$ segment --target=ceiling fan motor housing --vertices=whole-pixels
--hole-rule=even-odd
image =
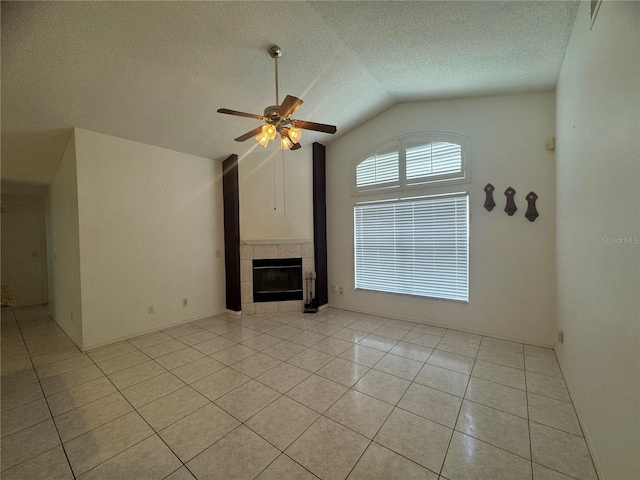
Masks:
[[[278,104],[265,108],[264,113],[265,121],[270,124],[275,125],[281,120],[281,118],[278,112],[279,108]]]

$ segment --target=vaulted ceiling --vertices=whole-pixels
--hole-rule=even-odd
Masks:
[[[553,91],[577,9],[576,1],[362,2],[338,1],[298,2],[2,2],[2,180],[46,184],[53,178],[73,126],[214,159],[256,148],[255,142],[235,143],[233,139],[257,126],[257,120],[226,116],[215,112],[220,107],[261,114],[265,107],[275,103],[274,65],[266,50],[275,43],[285,52],[279,62],[281,97],[289,93],[305,101],[294,117],[338,126],[338,136],[398,102],[545,90]],[[332,141],[330,135],[305,131],[303,143]]]

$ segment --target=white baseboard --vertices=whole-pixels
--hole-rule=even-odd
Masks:
[[[98,348],[122,341],[148,334],[195,321],[224,313],[224,311],[218,311],[216,312],[210,313],[187,319],[174,322],[150,329],[144,330],[131,335],[119,337],[102,342],[99,342],[85,346],[86,345],[78,346],[82,351],[86,351]]]
[[[601,468],[590,436],[586,428],[585,422],[583,421],[584,417],[581,410],[579,401],[573,393],[571,384],[565,372],[566,371],[563,365],[563,361],[558,353],[557,345],[554,345],[554,351],[566,386],[580,424],[589,451],[599,480],[606,480]]]
[[[354,309],[347,307],[334,306],[329,304],[326,305],[336,309],[362,313],[387,318],[402,320],[415,323],[455,330],[463,332],[475,334],[503,340],[521,343],[544,348],[553,349],[555,345],[528,341],[521,338],[499,335],[495,333],[479,329],[473,329],[432,321],[425,321],[424,319],[410,316],[400,315],[390,315],[386,313],[361,309]]]
[[[82,344],[77,342],[67,330],[64,325],[60,323],[54,318],[53,313],[51,310],[47,310],[49,316],[53,319],[56,324],[67,336],[81,351],[84,351],[82,347]]]

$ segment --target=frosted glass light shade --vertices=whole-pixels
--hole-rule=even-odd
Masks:
[[[302,136],[302,130],[298,128],[293,127],[289,129],[288,130],[288,136],[291,140],[292,142],[298,144]]]
[[[269,140],[274,140],[276,137],[277,132],[275,127],[272,125],[264,125],[262,128],[262,135],[266,137]]]
[[[281,137],[281,148],[284,150],[289,150],[293,145],[293,143],[288,136],[287,136],[283,133]]]
[[[254,137],[257,142],[263,147],[266,148],[269,142],[269,139],[261,133]]]

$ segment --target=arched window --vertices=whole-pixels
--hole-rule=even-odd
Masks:
[[[468,258],[469,252],[468,229],[468,193],[454,190],[456,184],[470,182],[470,151],[468,137],[449,133],[421,133],[403,136],[381,144],[366,153],[354,164],[355,196],[367,196],[354,204],[354,276],[356,289],[395,293],[468,302]],[[413,191],[406,197],[388,198],[395,189]],[[451,191],[443,193],[441,187],[435,196],[430,187],[452,184]]]
[[[385,187],[399,185],[399,154],[397,146],[391,149],[381,149],[358,164],[356,168],[356,185],[358,188]]]
[[[360,158],[355,167],[355,193],[362,193],[395,187],[401,188],[441,183],[463,183],[469,181],[469,142],[467,137],[454,133],[422,133],[403,136],[377,146]]]

